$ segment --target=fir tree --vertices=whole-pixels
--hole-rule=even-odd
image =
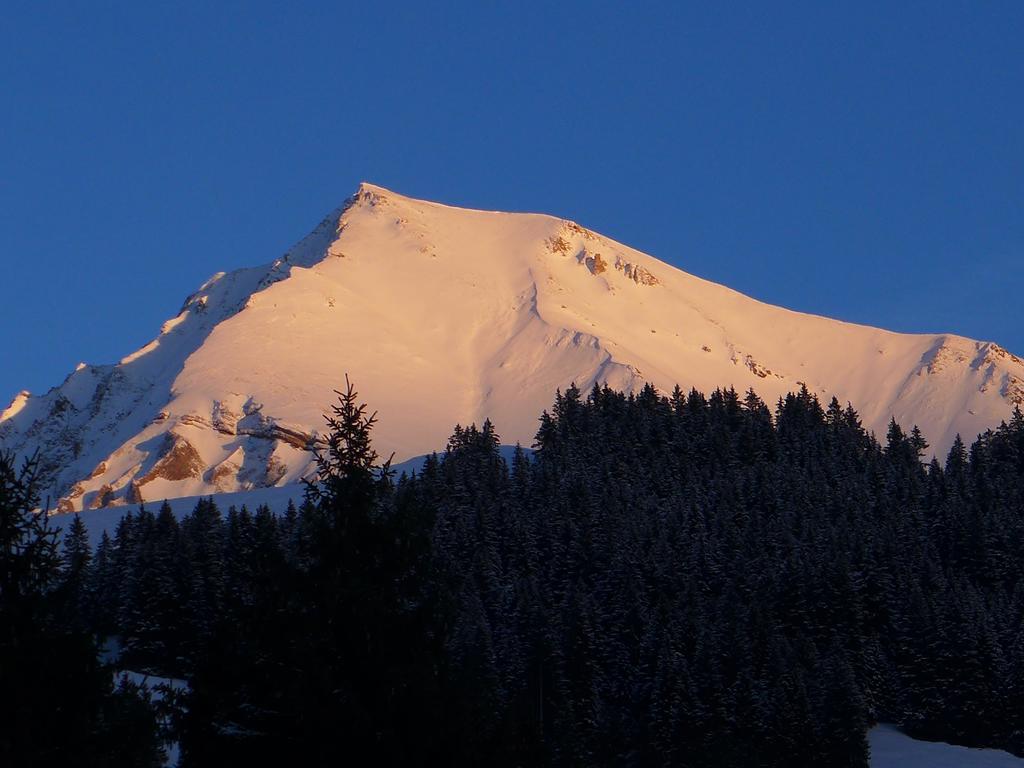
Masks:
[[[162,755],[155,740],[153,723],[134,723],[121,716],[120,705],[130,699],[113,692],[111,672],[100,664],[93,636],[77,625],[78,613],[68,613],[68,601],[60,588],[61,575],[56,530],[49,525],[47,513],[37,511],[36,478],[37,463],[34,459],[26,461],[21,471],[16,471],[13,456],[0,451],[0,692],[0,764],[41,766],[123,764],[158,765]],[[69,550],[68,567],[85,566],[81,527],[75,526]],[[147,745],[133,750],[129,743],[136,738],[148,739]],[[133,696],[132,705],[144,710],[145,702]]]

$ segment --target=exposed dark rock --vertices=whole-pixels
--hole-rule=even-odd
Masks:
[[[653,273],[642,266],[627,262],[618,257],[616,257],[615,268],[623,273],[627,278],[631,279],[638,284],[650,286],[656,285],[660,282]]]
[[[89,504],[89,509],[99,509],[109,505],[113,501],[115,496],[114,489],[109,485],[105,484],[96,492]]]
[[[275,485],[285,476],[287,469],[282,461],[272,453],[267,461],[266,476],[264,482],[265,487],[270,487]]]
[[[570,245],[568,241],[564,238],[558,235],[557,237],[551,238],[547,241],[547,246],[552,253],[560,253],[564,255],[569,253]]]
[[[174,433],[168,433],[164,446],[163,454],[154,466],[144,476],[135,478],[135,484],[140,487],[157,479],[164,479],[170,481],[177,481],[201,477],[204,467],[203,461],[198,452],[187,439]]]
[[[591,256],[586,257],[585,262],[588,269],[595,275],[599,275],[607,270],[607,263],[603,258],[600,253],[596,253]]]
[[[745,356],[744,363],[747,368],[759,378],[766,378],[774,373],[771,370],[755,361],[752,356],[748,354]]]
[[[210,421],[206,418],[198,414],[184,414],[179,419],[179,423],[187,425],[203,427],[210,427],[211,425]]]
[[[1007,373],[1004,377],[1004,381],[1000,394],[1015,406],[1024,407],[1024,380]]]
[[[287,444],[299,450],[309,450],[314,443],[314,439],[312,435],[291,428],[287,428],[277,424],[273,424],[271,431],[271,437]]]
[[[205,481],[216,488],[218,492],[226,492],[234,489],[240,468],[238,464],[230,460],[225,461],[210,469],[206,474]]]
[[[129,504],[142,504],[144,500],[141,492],[135,481],[130,481],[127,487],[125,495],[125,501]]]
[[[592,232],[572,221],[568,220],[563,220],[563,229],[571,234],[580,236],[588,240],[596,240],[597,236]]]
[[[273,441],[279,440],[301,450],[309,450],[313,444],[314,436],[294,428],[281,425],[272,417],[262,415],[261,406],[251,406],[247,403],[245,416],[237,421],[235,427],[237,435],[246,435]]]
[[[215,401],[213,406],[212,419],[212,424],[215,429],[222,434],[231,435],[236,434],[236,425],[239,417],[227,405],[220,401]]]

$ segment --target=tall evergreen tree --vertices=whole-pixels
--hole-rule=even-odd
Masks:
[[[155,739],[155,724],[152,720],[131,722],[121,716],[128,706],[136,712],[148,712],[146,703],[131,693],[113,692],[111,672],[100,664],[93,636],[76,625],[76,614],[68,613],[66,595],[60,588],[61,572],[56,530],[49,525],[47,514],[37,510],[36,460],[28,460],[18,472],[12,454],[0,452],[0,723],[0,764],[15,766],[113,765],[132,764],[143,766],[159,766],[162,757]],[[70,542],[69,566],[85,566],[79,527]]]

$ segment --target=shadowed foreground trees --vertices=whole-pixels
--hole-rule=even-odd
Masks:
[[[220,511],[207,499],[182,521],[145,511],[126,517],[85,567],[86,621],[119,634],[135,663],[188,678],[192,687],[183,717],[184,764],[277,760],[309,765],[373,762],[388,765],[866,766],[865,728],[875,721],[899,722],[915,736],[1024,752],[1024,418],[1020,414],[968,447],[958,440],[944,462],[923,463],[924,437],[891,424],[884,447],[864,431],[853,408],[822,404],[804,388],[769,407],[752,392],[674,393],[665,398],[649,387],[634,396],[596,387],[586,396],[572,387],[541,418],[534,452],[503,460],[492,424],[456,428],[443,455],[430,456],[417,476],[393,479],[369,443],[373,422],[349,386],[332,415],[330,436],[321,449],[318,480],[300,508]],[[161,596],[173,589],[178,610],[168,612]]]
[[[64,571],[56,531],[49,526],[47,515],[33,512],[39,504],[35,488],[36,462],[29,459],[19,471],[11,454],[0,452],[0,766],[65,766],[69,764],[158,766],[162,764],[155,719],[147,701],[129,684],[114,687],[111,669],[100,664],[94,638],[85,628],[85,618],[79,610],[90,553],[81,526],[73,527],[64,552]]]

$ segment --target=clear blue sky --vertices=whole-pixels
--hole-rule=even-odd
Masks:
[[[410,195],[489,209],[536,210],[566,216],[696,273],[775,304],[905,331],[948,331],[995,341],[1024,354],[1024,2],[778,3],[228,3],[38,3],[7,0],[0,25],[0,256],[2,267],[0,406],[23,387],[39,393],[60,382],[79,360],[111,363],[146,342],[212,272],[271,261],[366,179]]]

